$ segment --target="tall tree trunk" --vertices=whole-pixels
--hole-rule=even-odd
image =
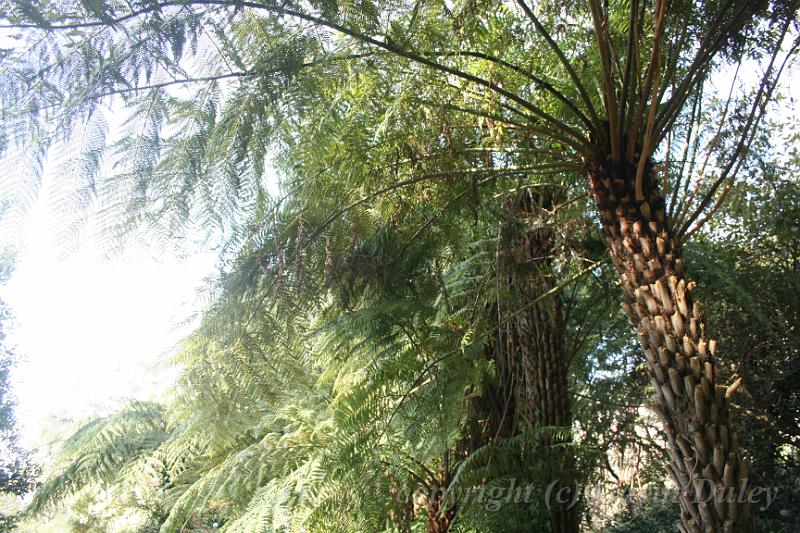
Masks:
[[[586,161],[586,169],[592,194],[600,213],[604,233],[624,291],[624,308],[636,327],[639,341],[643,349],[658,405],[653,407],[662,419],[671,461],[669,472],[680,491],[681,516],[679,527],[682,532],[750,532],[754,528],[749,506],[748,467],[737,449],[737,437],[729,421],[729,402],[736,385],[726,387],[716,383],[715,366],[716,342],[707,338],[701,305],[692,296],[695,284],[685,279],[681,245],[676,239],[665,209],[665,201],[652,168],[647,168],[637,201],[635,183],[636,169],[598,159]]]
[[[556,252],[554,231],[551,226],[542,223],[542,207],[547,207],[551,202],[548,192],[535,195],[528,191],[524,191],[510,200],[506,207],[515,224],[503,237],[500,250],[505,257],[499,258],[499,277],[506,285],[511,295],[511,305],[501,305],[498,317],[501,326],[495,355],[500,376],[512,398],[510,403],[514,426],[522,430],[532,430],[551,427],[570,428],[572,423],[571,404],[568,392],[568,368],[565,350],[565,321],[561,299],[558,294],[542,297],[557,284],[553,267],[553,257]],[[548,481],[556,483],[555,489],[575,491],[574,481],[570,479],[575,460],[567,447],[551,445],[564,443],[557,437],[545,437],[539,444],[558,465],[559,475]],[[577,507],[568,503],[550,502],[552,531],[559,533],[578,531]],[[518,227],[531,222],[540,224],[533,229]]]

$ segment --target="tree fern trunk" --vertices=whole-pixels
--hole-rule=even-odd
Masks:
[[[427,511],[428,523],[428,533],[447,533],[450,529],[453,520],[456,514],[456,507],[453,506],[446,509],[442,509],[444,497],[444,489],[434,490],[433,494],[429,495]]]
[[[646,171],[643,186],[644,201],[635,201],[635,168],[623,168],[597,161],[588,161],[587,172],[591,190],[599,210],[606,239],[624,291],[624,307],[636,328],[657,399],[656,411],[662,420],[671,460],[669,475],[679,487],[681,511],[680,528],[682,532],[748,532],[754,529],[747,497],[748,466],[737,449],[737,434],[732,430],[729,418],[729,403],[733,389],[717,384],[715,369],[716,342],[707,338],[701,305],[693,298],[694,283],[685,280],[681,246],[676,240],[666,213],[664,199],[652,171]]]
[[[512,317],[501,325],[500,348],[498,364],[513,397],[517,427],[522,430],[533,430],[551,427],[570,428],[572,423],[570,398],[568,392],[568,368],[565,350],[565,321],[560,295],[542,296],[556,285],[553,264],[555,249],[555,237],[552,227],[544,224],[521,231],[513,231],[505,237],[501,248],[506,256],[501,264],[501,275],[514,302],[501,312],[498,318],[502,323],[505,316]],[[507,208],[512,217],[523,223],[542,224],[540,209],[552,203],[546,192],[536,196],[526,191],[515,197]],[[573,481],[569,479],[574,460],[568,448],[551,446],[562,443],[561,438],[545,436],[540,443],[542,449],[558,466],[559,477],[549,480],[556,483],[556,490],[564,488],[575,490]],[[577,509],[574,505],[550,502],[552,531],[559,533],[578,531]]]

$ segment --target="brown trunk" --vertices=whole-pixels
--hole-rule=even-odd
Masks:
[[[546,225],[522,231],[511,230],[504,237],[501,249],[506,257],[500,258],[500,277],[512,295],[511,304],[501,308],[498,318],[501,327],[495,355],[500,376],[510,397],[508,416],[513,417],[512,426],[521,431],[549,427],[570,427],[572,422],[570,398],[568,392],[568,369],[565,351],[565,324],[561,299],[557,294],[538,300],[556,285],[552,258],[556,252],[553,228]],[[536,196],[525,190],[506,205],[511,218],[522,223],[541,222],[542,202],[550,202],[546,194]],[[552,531],[561,533],[578,531],[577,506],[550,502]],[[564,487],[575,488],[569,474],[572,470],[573,458],[567,447],[552,447],[548,451],[565,477],[553,479],[557,484],[556,490]],[[540,444],[545,447],[559,442],[545,437]]]
[[[694,283],[685,280],[680,242],[676,241],[666,215],[664,199],[651,168],[646,172],[643,185],[644,199],[636,201],[634,182],[636,173],[635,168],[623,168],[603,162],[589,161],[586,166],[590,187],[598,207],[606,239],[624,291],[624,308],[636,327],[658,403],[654,408],[662,420],[671,460],[668,472],[680,490],[681,517],[679,527],[682,532],[748,532],[754,529],[748,502],[749,491],[747,487],[748,467],[737,450],[737,436],[729,422],[729,401],[736,386],[726,387],[716,383],[715,366],[716,342],[706,337],[702,308],[692,297]]]
[[[441,507],[444,497],[444,490],[434,490],[428,499],[427,515],[428,517],[428,533],[447,533],[449,530],[456,513],[456,508],[453,506],[442,511]]]

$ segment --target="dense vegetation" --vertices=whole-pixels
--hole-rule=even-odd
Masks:
[[[113,244],[138,231],[171,245],[200,237],[220,249],[220,271],[201,324],[173,357],[180,374],[166,404],[138,403],[85,424],[69,439],[28,509],[30,517],[70,511],[76,531],[207,531],[478,532],[527,531],[792,531],[798,527],[800,388],[798,341],[800,166],[795,122],[772,111],[789,109],[778,84],[799,47],[796,1],[713,1],[417,2],[82,1],[34,3],[16,0],[6,5],[5,26],[15,45],[2,53],[0,147],[17,171],[11,221],[22,220],[48,156],[64,156],[57,183],[66,193],[65,214],[98,208]],[[106,117],[122,113],[125,124],[108,126]]]

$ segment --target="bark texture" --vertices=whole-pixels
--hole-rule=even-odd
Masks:
[[[679,528],[683,533],[714,532],[753,532],[753,522],[748,501],[748,466],[738,451],[738,437],[729,420],[730,401],[737,384],[727,387],[716,383],[716,342],[707,338],[702,308],[693,297],[694,284],[685,278],[681,247],[674,235],[666,214],[664,199],[651,167],[645,173],[637,200],[635,182],[636,170],[600,160],[589,160],[586,166],[591,191],[600,213],[604,233],[624,291],[624,308],[634,324],[645,355],[657,402],[653,407],[662,420],[671,460],[669,472],[680,491],[681,514]]]
[[[444,489],[433,490],[433,494],[429,495],[427,507],[428,525],[428,533],[447,533],[450,529],[453,520],[457,512],[456,506],[452,506],[446,509],[442,509],[444,497]]]
[[[566,326],[561,298],[558,294],[542,297],[557,284],[552,260],[556,252],[554,228],[544,222],[542,209],[551,205],[549,195],[525,191],[508,200],[506,210],[516,225],[502,236],[498,264],[498,278],[509,293],[509,303],[499,306],[498,318],[500,326],[495,355],[498,372],[510,398],[504,415],[511,418],[514,432],[550,427],[568,428],[572,425],[571,404],[568,389],[568,363],[565,348]],[[539,444],[551,460],[558,463],[559,476],[552,480],[557,483],[556,489],[577,490],[570,474],[575,460],[567,447],[551,447],[561,441],[545,437]],[[563,533],[578,531],[577,506],[550,502],[552,532]]]

